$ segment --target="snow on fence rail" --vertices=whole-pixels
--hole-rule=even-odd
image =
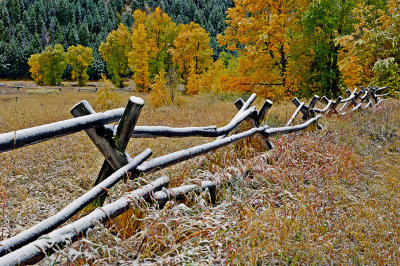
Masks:
[[[30,228],[0,242],[0,265],[24,265],[38,262],[42,259],[67,243],[75,241],[84,235],[99,222],[104,222],[121,214],[127,210],[139,200],[143,199],[162,208],[168,200],[184,198],[189,191],[208,191],[213,205],[215,201],[216,184],[207,181],[203,182],[201,187],[194,185],[189,185],[167,190],[169,181],[168,177],[163,177],[138,190],[128,193],[123,197],[116,201],[101,207],[76,221],[56,229],[81,210],[97,199],[102,206],[108,190],[120,181],[127,178],[134,179],[142,173],[154,172],[161,169],[220,148],[257,134],[262,137],[265,149],[269,151],[273,147],[268,138],[273,135],[290,133],[303,130],[314,124],[319,128],[318,121],[324,113],[341,115],[381,104],[383,95],[375,94],[386,88],[369,87],[361,90],[348,91],[349,98],[345,99],[339,97],[333,101],[324,96],[321,98],[314,96],[308,105],[295,98],[291,101],[296,105],[297,109],[284,127],[270,128],[266,125],[260,126],[272,104],[268,99],[258,112],[252,104],[257,97],[254,93],[246,102],[241,99],[237,100],[235,104],[239,111],[227,125],[221,128],[213,127],[198,127],[180,128],[136,126],[137,120],[144,104],[142,99],[135,97],[130,98],[126,108],[112,110],[102,113],[96,113],[86,101],[80,102],[71,109],[71,113],[75,118],[13,132],[0,134],[0,153],[83,130],[85,130],[105,158],[103,165],[93,188],[52,216]],[[148,160],[152,153],[149,148],[132,159],[125,151],[130,137],[190,137],[188,136],[217,137],[214,141]],[[251,123],[252,128],[246,131],[229,136],[227,135],[246,120]],[[294,126],[290,126],[301,111],[304,122]],[[327,105],[321,109],[314,108],[320,99]],[[120,120],[116,128],[105,125]],[[338,111],[339,104],[343,104]]]

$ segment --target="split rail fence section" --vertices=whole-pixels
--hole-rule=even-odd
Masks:
[[[24,265],[38,262],[66,244],[71,243],[82,237],[99,223],[103,223],[123,213],[139,201],[144,200],[162,207],[170,200],[178,200],[183,198],[190,192],[207,191],[213,204],[215,204],[217,185],[209,181],[204,181],[201,186],[189,185],[168,189],[169,178],[164,176],[139,189],[128,193],[119,199],[96,209],[89,214],[60,228],[69,219],[91,203],[97,200],[99,204],[103,205],[108,190],[122,180],[133,179],[144,173],[150,173],[209,152],[254,135],[259,135],[266,150],[274,148],[268,137],[278,134],[285,134],[303,130],[314,124],[319,128],[318,121],[323,114],[338,114],[343,115],[380,104],[385,94],[377,95],[386,88],[370,87],[366,89],[349,91],[346,100],[339,97],[335,100],[330,100],[326,97],[314,96],[308,105],[295,98],[291,101],[298,107],[284,127],[271,128],[267,125],[261,125],[273,103],[267,99],[259,111],[252,104],[256,98],[255,93],[246,101],[239,99],[235,102],[238,112],[227,125],[220,128],[214,127],[196,127],[176,128],[160,126],[135,126],[145,101],[136,97],[130,97],[126,108],[116,109],[97,114],[87,101],[83,101],[71,108],[71,114],[76,118],[7,133],[0,134],[0,152],[4,152],[74,133],[84,130],[105,158],[93,188],[69,204],[56,214],[28,229],[0,242],[0,265]],[[183,137],[192,137],[192,136],[217,138],[211,142],[151,159],[152,152],[149,148],[132,159],[125,151],[130,138]],[[251,122],[252,128],[246,131],[228,135],[244,121]],[[302,113],[303,124],[291,125],[299,113]],[[323,109],[314,108],[319,100],[326,104]],[[119,121],[118,126],[114,127],[106,124]]]

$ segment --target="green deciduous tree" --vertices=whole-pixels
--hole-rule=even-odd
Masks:
[[[371,84],[383,86],[388,86],[393,95],[399,95],[400,77],[400,9],[399,2],[395,0],[388,0],[386,7],[379,4],[371,3],[371,5],[361,4],[353,11],[356,22],[355,31],[350,34],[344,35],[337,39],[337,44],[343,48],[339,56],[339,65],[343,74],[346,83],[355,85],[366,84]],[[355,80],[358,83],[351,83]]]
[[[309,85],[314,86],[317,92],[332,97],[337,97],[340,93],[340,86],[342,82],[341,74],[338,63],[339,59],[338,56],[341,49],[341,46],[335,42],[335,39],[343,35],[348,34],[353,30],[353,17],[350,13],[355,6],[355,0],[323,0],[311,2],[303,16],[304,34],[306,40],[304,44],[311,53],[311,59],[310,68],[306,70],[310,79],[305,82]]]
[[[39,54],[33,54],[28,61],[28,63],[30,66],[30,72],[32,73],[32,77],[38,84],[49,85],[59,85],[62,81],[61,77],[65,69],[66,65],[66,54],[62,45],[61,44],[57,44],[53,46],[47,46],[43,52]]]
[[[117,30],[112,31],[107,37],[106,42],[102,42],[99,48],[99,51],[103,59],[106,63],[108,72],[111,76],[111,80],[113,84],[119,87],[124,87],[123,81],[125,80],[127,76],[130,71],[128,61],[128,56],[132,49],[131,34],[128,28],[124,25],[120,24]]]

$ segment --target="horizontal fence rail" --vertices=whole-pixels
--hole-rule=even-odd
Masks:
[[[259,112],[252,104],[256,98],[255,93],[246,101],[240,99],[235,102],[238,112],[226,126],[220,128],[214,127],[198,127],[178,128],[154,126],[135,126],[144,103],[142,99],[135,97],[130,98],[126,107],[97,114],[85,100],[72,107],[71,112],[76,118],[14,132],[0,134],[0,152],[11,150],[43,141],[84,130],[96,145],[106,159],[93,188],[69,204],[56,214],[28,229],[0,243],[0,265],[22,265],[36,263],[66,244],[76,241],[99,223],[103,223],[123,213],[138,201],[144,199],[150,203],[156,203],[161,209],[170,199],[178,200],[183,198],[190,192],[208,191],[212,203],[215,204],[217,185],[209,181],[204,181],[201,186],[189,185],[168,189],[169,177],[163,177],[137,190],[128,193],[120,199],[96,209],[92,212],[76,221],[56,229],[88,205],[99,198],[102,206],[108,190],[122,180],[133,179],[144,173],[150,173],[223,147],[254,135],[261,135],[266,151],[273,147],[269,140],[270,136],[304,130],[314,124],[319,129],[318,120],[325,114],[338,114],[342,115],[378,105],[384,100],[380,98],[388,94],[375,95],[378,92],[382,92],[387,88],[370,87],[347,92],[349,97],[345,99],[339,97],[333,101],[323,97],[314,96],[308,105],[295,98],[291,101],[297,108],[284,127],[272,128],[261,124],[272,105],[272,101],[266,100]],[[213,141],[149,160],[152,153],[149,148],[132,159],[124,152],[130,138],[171,137],[190,137],[188,136],[218,137]],[[229,136],[227,135],[246,120],[252,125],[251,129]],[[304,122],[293,126],[290,126],[301,112]],[[326,104],[322,109],[314,108],[320,101]],[[118,126],[107,126],[106,124],[120,120]]]
[[[0,134],[0,152],[3,152],[19,148],[41,142],[51,139],[71,134],[100,125],[118,121],[121,117],[124,111],[124,107],[119,109],[111,110],[103,113],[99,113],[84,117],[70,119],[40,126],[29,128],[7,133]]]

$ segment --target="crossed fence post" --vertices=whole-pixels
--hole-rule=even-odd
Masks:
[[[261,108],[259,112],[256,111],[251,114],[247,119],[252,125],[252,127],[256,128],[260,127],[260,125],[264,119],[266,115],[272,106],[273,102],[269,100],[266,100]],[[263,146],[266,150],[270,150],[273,149],[273,145],[269,140],[268,134],[261,132],[259,135],[262,142]],[[238,110],[239,110],[243,107],[244,103],[243,99],[241,98],[240,98],[234,103]]]
[[[118,126],[115,134],[104,126],[99,126],[84,130],[96,146],[105,157],[102,167],[95,182],[95,186],[100,183],[120,168],[128,163],[130,159],[128,154],[125,151],[145,101],[136,97],[130,97],[127,105]],[[71,110],[71,114],[76,117],[83,116],[96,113],[87,101],[83,101],[75,105]],[[106,193],[99,197],[99,204],[102,206],[108,193]]]
[[[304,102],[300,102],[296,97],[292,99],[292,103],[297,107],[297,109],[291,118],[285,126],[289,126],[300,111],[303,115],[302,119],[305,121],[316,116],[316,112],[315,112],[314,108],[319,99],[319,96],[315,95],[314,95],[308,106]],[[321,127],[318,122],[315,124],[317,129],[321,129]]]

